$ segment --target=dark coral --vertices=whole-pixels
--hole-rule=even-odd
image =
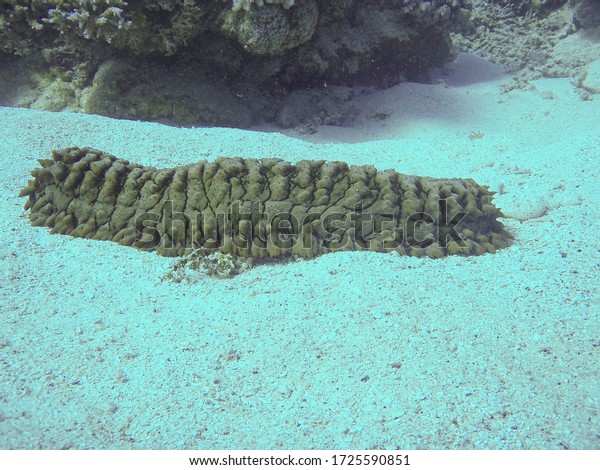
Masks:
[[[391,0],[287,0],[277,1],[171,0],[139,1],[107,0],[100,2],[77,0],[59,2],[17,1],[0,3],[0,52],[31,58],[31,63],[73,87],[73,100],[65,108],[135,119],[169,119],[179,124],[231,124],[231,114],[238,114],[239,105],[246,108],[242,114],[252,115],[252,122],[271,121],[279,113],[280,98],[295,90],[324,88],[332,85],[351,86],[387,87],[408,79],[423,80],[431,68],[442,64],[450,55],[449,30],[460,22],[465,12],[463,0]],[[94,77],[95,72],[104,73],[106,61],[123,61],[131,65],[138,83],[131,98],[129,89],[106,101],[102,111],[86,102],[101,77]],[[187,100],[189,93],[175,89],[181,82],[186,89],[194,88],[193,82],[219,87],[221,95],[239,96],[239,102],[233,111],[223,104],[223,118],[204,115],[201,109],[167,113]],[[45,78],[29,96],[48,92]],[[168,91],[156,92],[156,83],[171,83]],[[142,96],[151,96],[150,103],[141,103]],[[40,77],[32,67],[32,77]],[[112,89],[112,83],[99,84]]]

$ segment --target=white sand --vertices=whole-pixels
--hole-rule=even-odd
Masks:
[[[405,84],[364,99],[362,116],[355,129],[322,129],[312,143],[279,134],[214,128],[183,129],[83,115],[2,108],[0,114],[1,339],[0,440],[1,448],[405,448],[600,448],[600,377],[599,218],[600,100],[581,101],[567,79],[535,81],[536,91],[500,93],[498,84],[509,79],[487,63],[463,56],[456,72],[439,85]],[[52,149],[73,146],[92,146],[140,163],[164,167],[224,156],[336,159],[435,177],[470,177],[501,192],[494,201],[507,213],[506,225],[516,237],[515,245],[492,256],[432,260],[373,253],[346,253],[322,256],[314,260],[258,267],[231,280],[204,279],[192,286],[160,280],[173,260],[119,245],[49,234],[47,229],[31,227],[19,194],[38,158],[47,158]],[[377,122],[367,117],[384,107],[393,113]],[[315,143],[320,139],[363,143],[329,144]],[[483,138],[470,140],[470,132],[483,132]]]

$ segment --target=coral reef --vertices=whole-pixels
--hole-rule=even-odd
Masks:
[[[574,12],[575,20],[582,28],[592,28],[600,26],[600,3],[596,0],[583,0],[575,4]]]
[[[250,2],[241,6],[241,4],[223,14],[224,23],[221,30],[236,38],[246,51],[257,54],[276,54],[295,47],[309,40],[314,33],[318,17],[318,7],[315,0],[299,0],[295,2],[291,1],[275,2],[265,5],[261,1],[258,8],[250,8]],[[274,4],[281,3],[281,7]]]
[[[443,63],[451,55],[449,30],[464,21],[466,0],[368,0],[359,2],[355,0],[148,0],[76,0],[56,2],[16,0],[0,3],[0,55],[22,57],[32,74],[23,81],[31,83],[24,100],[9,96],[1,102],[29,106],[33,101],[42,106],[47,103],[55,110],[60,108],[88,112],[94,112],[134,119],[170,119],[177,124],[214,124],[243,126],[249,121],[274,121],[287,94],[302,89],[323,89],[330,86],[355,86],[386,87],[408,79],[423,80],[430,69]],[[111,97],[100,112],[87,101],[90,95],[97,96],[107,72],[119,60],[133,65],[139,82]],[[195,85],[209,85],[222,96],[239,97],[224,101],[220,109],[204,113],[199,102],[180,109]],[[242,106],[244,119],[232,123],[231,116],[238,115]],[[62,82],[53,88],[47,85],[53,80]],[[170,83],[167,91],[158,84]],[[144,97],[151,97],[149,103],[142,103]],[[60,97],[49,96],[54,89]]]
[[[543,14],[549,11],[560,7],[568,3],[570,0],[487,0],[487,3],[496,4],[503,7],[505,6],[509,8],[519,15],[534,14]]]
[[[220,158],[213,162],[206,161],[170,169],[144,167],[91,148],[71,148],[53,152],[53,159],[40,160],[41,167],[32,171],[33,178],[19,196],[29,196],[25,208],[31,209],[30,220],[33,225],[51,227],[51,232],[101,240],[109,240],[167,256],[182,256],[198,249],[248,258],[272,258],[290,256],[309,258],[322,254],[344,250],[368,250],[437,258],[452,254],[481,255],[507,246],[512,237],[497,218],[503,215],[492,203],[493,193],[469,179],[438,179],[403,175],[392,170],[380,171],[371,166],[349,166],[343,162],[301,161],[294,165],[279,159]]]
[[[238,98],[225,87],[218,87],[210,81],[196,81],[187,76],[151,69],[139,72],[144,69],[139,59],[125,61],[117,58],[107,60],[99,68],[91,84],[80,98],[80,103],[84,112],[118,118],[130,118],[134,116],[139,119],[148,120],[158,120],[175,123],[199,123],[237,127],[248,127],[252,121],[252,113],[240,103]]]
[[[546,63],[551,54],[551,50],[555,41],[548,31],[544,31],[544,24],[542,20],[531,13],[531,2],[512,2],[500,0],[487,1],[475,0],[473,6],[469,27],[463,33],[463,37],[455,38],[454,42],[462,49],[476,54],[506,66],[512,71],[516,72],[528,66],[541,66]]]
[[[43,109],[87,112],[128,119],[159,120],[182,125],[218,125],[246,127],[263,121],[309,129],[320,123],[337,124],[350,121],[354,110],[343,97],[343,87],[385,88],[407,80],[427,82],[429,70],[446,62],[456,50],[468,51],[503,64],[516,73],[515,82],[506,89],[526,86],[529,79],[542,77],[581,76],[589,60],[580,54],[561,54],[556,48],[562,41],[580,29],[600,26],[600,2],[593,0],[249,0],[73,0],[57,2],[16,0],[0,4],[0,105],[27,106]],[[12,73],[1,73],[9,67]]]
[[[128,49],[137,54],[147,54],[155,52],[171,54],[198,34],[204,27],[202,20],[205,14],[202,3],[189,0],[160,0],[147,2],[116,0],[100,0],[96,1],[80,0],[53,2],[38,0],[27,2],[18,0],[11,2],[3,2],[0,11],[0,50],[26,55],[40,48],[53,47],[64,43],[81,47],[101,45],[109,45],[119,49]]]
[[[568,36],[574,33],[584,24],[593,24],[593,11],[600,11],[600,4],[594,0],[526,0],[522,1],[504,0],[473,0],[469,22],[464,23],[462,33],[453,35],[453,41],[460,49],[471,52],[495,62],[503,64],[516,74],[516,86],[521,86],[532,78],[576,76],[580,73],[579,66],[571,63],[565,63],[565,58],[558,55],[555,50],[557,45]]]

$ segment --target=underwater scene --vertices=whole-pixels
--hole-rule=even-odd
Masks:
[[[24,1],[0,1],[0,255],[2,271],[0,286],[0,449],[342,449],[391,450],[600,449],[600,1],[594,0],[122,0]]]

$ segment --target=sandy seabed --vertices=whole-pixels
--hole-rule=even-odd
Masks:
[[[546,79],[532,82],[532,89],[501,93],[499,85],[512,79],[490,64],[464,54],[438,85],[405,84],[365,97],[354,128],[323,128],[308,140],[278,133],[215,128],[185,129],[85,115],[0,108],[0,253],[2,272],[0,291],[1,336],[0,448],[168,449],[335,448],[392,449],[600,449],[600,301],[597,284],[600,277],[599,209],[600,99],[582,101],[568,79]],[[53,148],[91,146],[142,164],[163,167],[226,156],[332,159],[432,177],[470,177],[498,192],[495,202],[507,216],[504,222],[516,238],[514,245],[493,255],[435,260],[363,252],[329,254],[312,260],[260,266],[231,279],[202,278],[190,285],[164,279],[174,260],[114,244],[48,234],[48,229],[31,227],[19,194],[38,158],[47,158]]]

